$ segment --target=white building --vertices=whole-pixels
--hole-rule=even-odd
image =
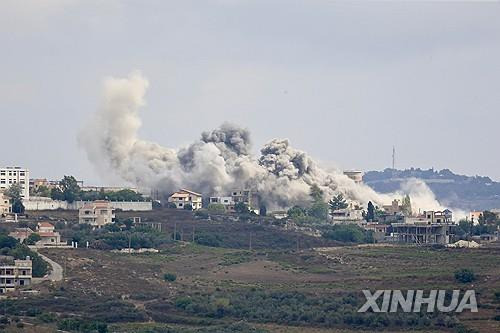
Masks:
[[[32,279],[32,261],[27,256],[26,260],[14,260],[14,264],[0,264],[0,293],[3,293],[14,290],[18,287],[28,286],[31,285]]]
[[[168,203],[174,203],[177,209],[183,209],[187,205],[191,205],[193,210],[202,209],[202,194],[185,189],[181,189],[171,195],[168,199]]]
[[[5,167],[0,169],[0,192],[3,192],[8,189],[11,185],[16,184],[20,185],[22,189],[21,196],[24,200],[29,200],[29,170],[19,167]]]
[[[103,200],[95,200],[97,201],[85,203],[82,208],[79,209],[79,224],[89,224],[96,228],[100,228],[105,225],[114,222],[115,217],[114,210],[111,204],[111,202]]]

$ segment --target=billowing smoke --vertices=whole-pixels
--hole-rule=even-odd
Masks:
[[[178,149],[166,148],[155,143],[142,140],[136,135],[141,124],[138,111],[145,104],[144,96],[149,83],[139,72],[134,72],[126,78],[107,78],[104,83],[104,95],[102,107],[79,135],[79,141],[86,151],[89,159],[103,175],[113,173],[121,178],[141,188],[159,189],[166,194],[181,188],[188,188],[206,195],[225,195],[235,189],[246,188],[256,190],[267,207],[272,209],[289,207],[295,204],[303,204],[309,201],[310,186],[316,183],[323,191],[326,200],[335,194],[342,193],[349,199],[364,205],[370,200],[379,205],[388,203],[394,198],[409,192],[415,207],[426,209],[441,208],[433,194],[423,182],[414,181],[408,183],[401,193],[387,194],[378,194],[368,186],[357,184],[338,170],[327,170],[321,167],[309,156],[304,152],[293,148],[287,139],[273,139],[260,150],[261,156],[252,156],[250,134],[248,130],[229,124],[224,124],[217,129],[202,133],[200,139],[189,146]]]

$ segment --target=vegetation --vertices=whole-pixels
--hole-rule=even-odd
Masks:
[[[12,206],[12,212],[15,213],[19,214],[23,214],[25,210],[25,208],[22,202],[22,187],[18,184],[12,184],[6,191],[5,193],[10,199]]]
[[[328,226],[323,228],[322,236],[328,239],[337,241],[355,243],[373,243],[373,233],[370,231],[366,231],[358,226],[350,224],[337,224],[339,225]]]
[[[412,209],[411,200],[409,195],[407,195],[403,198],[402,203],[402,213],[406,216],[411,216],[412,214]]]
[[[339,194],[333,197],[329,202],[329,207],[331,212],[341,209],[344,209],[348,207],[347,201],[345,200],[343,195],[341,194],[343,193],[339,193]]]
[[[31,234],[26,238],[25,243],[28,245],[32,245],[37,244],[35,243],[41,240],[41,239],[40,235],[38,233],[35,233]]]
[[[459,282],[464,283],[468,283],[472,282],[476,280],[476,277],[474,273],[471,269],[461,269],[457,271],[456,271],[454,275],[456,280]]]
[[[177,278],[177,276],[175,274],[171,273],[165,273],[164,276],[163,275],[165,281],[174,282]]]
[[[225,211],[226,210],[224,205],[222,204],[214,203],[210,203],[207,208],[210,213],[217,214],[223,214]]]

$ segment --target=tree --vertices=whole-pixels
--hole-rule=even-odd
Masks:
[[[71,203],[78,199],[80,194],[80,188],[76,179],[72,176],[64,176],[62,180],[60,182],[61,189],[63,193],[64,199],[66,202]]]
[[[35,194],[42,197],[50,197],[51,193],[51,191],[47,186],[41,185],[35,190],[34,194]]]
[[[367,209],[366,220],[369,221],[374,221],[375,217],[375,208],[372,202],[370,200],[368,203]]]
[[[22,187],[18,184],[12,184],[7,190],[5,193],[10,199],[12,206],[12,211],[13,213],[22,214],[24,213],[25,208],[22,202]]]
[[[318,185],[314,184],[311,186],[310,187],[310,195],[314,202],[315,201],[321,201],[323,197],[323,192],[319,187]]]
[[[51,193],[50,195],[51,199],[56,200],[64,200],[64,195],[62,191],[58,188],[53,188],[51,189]]]
[[[495,213],[485,210],[487,211],[483,211],[483,212],[479,217],[479,224],[489,224],[496,223],[498,220],[497,216]]]
[[[193,209],[192,205],[188,203],[189,204],[184,205],[184,210],[193,210]]]
[[[18,243],[18,241],[14,238],[10,236],[0,234],[0,248],[14,248]]]
[[[306,211],[305,209],[301,207],[296,205],[297,206],[294,206],[287,211],[287,214],[289,218],[295,218],[302,217],[306,216]]]
[[[247,205],[243,202],[239,202],[235,204],[235,209],[236,213],[242,214],[243,213],[248,213],[249,211],[249,209]]]
[[[267,214],[267,207],[263,204],[261,204],[259,208],[259,215],[262,216],[266,216]]]
[[[332,212],[340,209],[344,209],[348,207],[348,205],[341,192],[339,194],[333,197],[329,202],[330,211]]]
[[[37,242],[41,240],[41,236],[37,233],[32,233],[34,234],[30,234],[25,240],[25,243],[28,245],[33,245]]]
[[[461,269],[457,271],[456,271],[454,275],[456,280],[459,282],[464,283],[468,283],[473,282],[476,278],[475,274],[474,273],[471,269]]]
[[[412,214],[412,209],[411,200],[408,194],[403,198],[402,203],[402,213],[406,216],[411,216]]]
[[[316,218],[324,220],[327,219],[328,215],[329,208],[327,204],[321,201],[317,201],[312,204],[312,205],[308,210],[308,215],[309,215]]]

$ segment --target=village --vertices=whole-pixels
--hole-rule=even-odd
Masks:
[[[42,248],[60,249],[83,248],[95,248],[99,242],[88,240],[79,242],[73,232],[67,233],[68,223],[73,222],[80,226],[87,226],[89,230],[114,230],[112,226],[119,225],[115,230],[131,230],[131,225],[163,228],[158,221],[141,221],[140,212],[151,212],[156,209],[179,210],[207,219],[228,218],[239,219],[247,216],[248,223],[267,223],[276,227],[314,237],[323,237],[325,226],[344,228],[350,235],[345,239],[332,236],[335,241],[360,242],[353,237],[360,229],[364,234],[363,242],[385,244],[436,245],[450,247],[478,248],[483,244],[498,241],[498,224],[485,228],[488,223],[484,215],[497,222],[500,210],[481,212],[471,212],[469,217],[459,223],[454,220],[452,211],[448,209],[441,211],[412,211],[410,197],[395,198],[390,205],[376,207],[370,202],[366,208],[355,202],[349,202],[340,194],[327,203],[313,197],[319,209],[314,210],[299,206],[291,207],[287,210],[266,212],[266,207],[259,202],[259,194],[249,189],[240,189],[232,191],[224,196],[203,197],[200,193],[187,189],[182,189],[170,194],[164,202],[144,196],[136,188],[87,186],[71,177],[66,177],[61,181],[49,181],[45,179],[29,179],[29,169],[17,167],[0,168],[0,225],[4,234],[35,251]],[[29,288],[32,284],[32,263],[30,257],[16,258],[7,256],[2,257],[0,293]],[[130,238],[129,243],[112,248],[118,251],[140,253],[159,250],[133,244]],[[74,221],[55,221],[49,216],[50,212],[77,211]],[[128,226],[117,223],[116,211],[139,215],[130,217]],[[346,171],[345,175],[358,183],[362,182],[362,171]],[[175,222],[176,230],[183,230],[182,221]],[[461,229],[479,227],[481,233]],[[50,270],[62,270],[56,262]],[[65,200],[65,196],[73,196],[75,200]],[[177,231],[173,230],[173,239],[177,239]],[[61,236],[61,226],[67,237]],[[71,190],[81,193],[79,198]],[[17,190],[12,197],[7,196]],[[41,217],[37,212],[44,212]],[[193,227],[193,241],[195,236]]]

